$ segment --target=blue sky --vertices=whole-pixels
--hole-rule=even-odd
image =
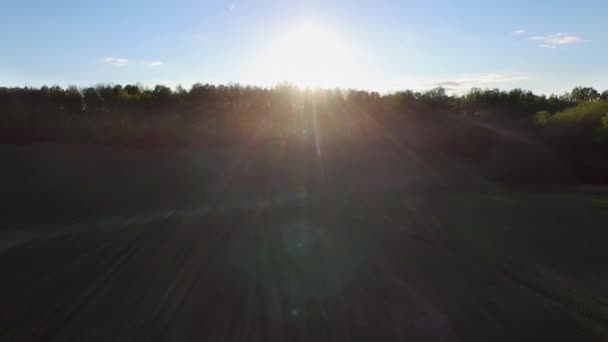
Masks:
[[[264,47],[272,46],[283,34],[302,22],[315,23],[336,33],[354,49],[342,58],[356,60],[366,76],[353,81],[352,87],[383,91],[406,89],[426,89],[440,84],[456,92],[473,87],[509,89],[519,87],[542,93],[561,93],[579,85],[589,85],[601,90],[608,89],[608,1],[447,1],[231,1],[155,0],[57,1],[0,0],[0,85],[22,85],[50,84],[87,86],[99,83],[125,83],[140,82],[146,85],[161,84],[190,86],[193,82],[258,84],[267,86],[269,81],[259,75],[268,72],[255,63]],[[325,51],[329,55],[339,52]]]

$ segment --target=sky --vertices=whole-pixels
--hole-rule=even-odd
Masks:
[[[592,86],[601,91],[608,88],[608,1],[515,0],[511,1],[408,1],[297,1],[247,1],[141,0],[67,1],[0,0],[0,86],[76,85],[89,86],[101,83],[125,84],[139,82],[144,85],[190,86],[194,83],[231,83],[271,86],[283,80],[306,85],[335,86],[388,92],[406,89],[422,90],[442,86],[452,92],[463,92],[472,87],[509,89],[522,88],[545,94],[562,93],[580,85]]]

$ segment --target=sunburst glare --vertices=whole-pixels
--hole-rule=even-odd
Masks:
[[[253,69],[256,74],[253,79],[263,80],[267,84],[275,84],[286,81],[301,87],[348,87],[354,84],[362,84],[369,80],[368,74],[364,67],[361,54],[351,42],[336,31],[324,25],[309,23],[305,23],[285,31],[275,39],[271,39],[267,47],[262,50],[255,60]]]

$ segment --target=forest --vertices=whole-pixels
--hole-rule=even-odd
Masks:
[[[601,92],[589,87],[579,87],[561,95],[538,95],[525,90],[472,89],[461,95],[449,95],[443,87],[421,92],[408,90],[384,94],[368,91],[333,89],[303,89],[286,83],[270,88],[231,85],[194,84],[189,90],[180,87],[172,88],[160,85],[150,88],[139,85],[100,85],[88,88],[49,86],[38,88],[0,87],[0,144],[55,143],[117,145],[142,148],[192,146],[220,146],[228,144],[310,144],[311,148],[321,142],[327,148],[339,145],[355,149],[360,144],[371,144],[386,141],[399,145],[423,158],[442,156],[462,163],[493,180],[525,185],[608,183],[608,90]]]

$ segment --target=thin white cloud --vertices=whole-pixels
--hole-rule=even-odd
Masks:
[[[533,36],[529,39],[542,43],[538,46],[548,48],[555,48],[559,46],[574,44],[582,42],[584,40],[580,37],[572,34],[558,33],[554,33],[555,34]]]
[[[521,35],[527,32],[525,29],[518,29],[511,32],[513,33],[511,34],[516,35]]]
[[[105,57],[106,58],[102,58],[101,61],[103,63],[109,64],[113,66],[124,66],[128,64],[129,62],[128,60],[123,58]]]
[[[110,65],[117,67],[122,67],[128,65],[136,65],[150,67],[159,67],[164,65],[163,61],[157,60],[148,61],[144,60],[136,60],[134,61],[123,58],[105,57],[100,59],[101,62]]]
[[[489,73],[487,74],[473,75],[444,80],[430,83],[429,85],[437,87],[442,87],[454,90],[459,89],[466,89],[474,87],[486,87],[502,83],[506,83],[527,80],[528,77],[520,73]]]

